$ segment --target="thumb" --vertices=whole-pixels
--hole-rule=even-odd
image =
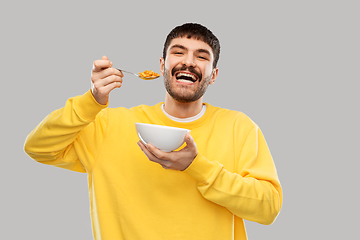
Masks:
[[[187,147],[191,148],[195,148],[196,150],[196,144],[192,136],[191,136],[190,132],[185,135],[185,140]]]
[[[104,55],[104,57],[103,55],[101,60],[109,60],[108,57]],[[110,66],[111,68],[113,64],[110,60]]]

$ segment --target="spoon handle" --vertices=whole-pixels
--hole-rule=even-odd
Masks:
[[[132,74],[138,77],[139,77],[137,74],[127,71],[119,69],[117,70],[127,73]]]

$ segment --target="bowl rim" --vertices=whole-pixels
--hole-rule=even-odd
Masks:
[[[191,130],[185,128],[175,127],[163,125],[153,124],[147,123],[143,123],[135,122],[135,126],[136,125],[151,126],[157,128],[162,128],[169,129],[178,130],[190,132]]]

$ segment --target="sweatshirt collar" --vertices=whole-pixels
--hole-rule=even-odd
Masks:
[[[173,119],[168,116],[167,115],[162,109],[162,105],[164,104],[164,101],[153,106],[153,108],[156,114],[160,119],[166,126],[170,126],[183,128],[192,129],[197,127],[201,125],[205,122],[212,113],[214,111],[214,107],[207,103],[203,103],[205,111],[204,113],[200,113],[200,116],[197,115],[196,119],[192,119],[194,120],[189,122],[184,122],[174,121],[177,119]]]
[[[185,118],[178,118],[171,115],[166,112],[164,108],[165,105],[163,104],[161,104],[161,108],[164,114],[169,118],[174,121],[179,122],[185,123],[188,122],[192,122],[200,118],[205,114],[206,110],[206,106],[204,103],[202,106],[202,110],[196,115],[191,117]]]

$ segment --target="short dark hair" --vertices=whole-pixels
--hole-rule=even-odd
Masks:
[[[182,25],[175,27],[168,35],[164,44],[163,52],[163,56],[164,60],[166,57],[166,53],[171,41],[176,38],[186,37],[187,38],[192,38],[203,41],[204,42],[208,44],[212,49],[214,55],[213,68],[215,68],[219,59],[220,51],[220,43],[217,37],[207,28],[197,23],[186,23]]]

